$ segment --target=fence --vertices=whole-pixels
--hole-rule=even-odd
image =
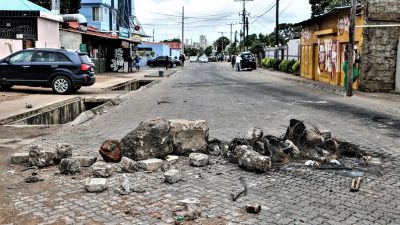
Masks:
[[[287,45],[274,48],[269,47],[264,49],[265,57],[268,58],[275,58],[277,52],[277,58],[281,59],[282,60],[286,59],[287,60],[300,60],[300,39],[293,39],[288,42]]]

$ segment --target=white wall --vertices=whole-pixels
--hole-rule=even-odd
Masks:
[[[82,42],[82,35],[79,33],[70,32],[62,30],[59,31],[60,41],[60,48],[62,48],[70,50],[77,51],[80,49],[80,45]]]
[[[59,48],[60,46],[59,37],[59,22],[55,21],[53,21],[41,18],[38,18],[38,41],[36,41],[36,48]]]
[[[300,44],[300,39],[292,39],[294,40],[289,40],[289,42],[287,44],[287,51],[286,53],[289,60],[293,59],[295,60],[299,60],[300,54],[299,48]],[[286,60],[286,55],[285,58]]]
[[[23,49],[23,45],[22,40],[4,39],[0,39],[0,59],[4,58],[12,53],[16,52]]]

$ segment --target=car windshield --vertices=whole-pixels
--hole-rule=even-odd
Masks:
[[[241,56],[243,59],[251,59],[254,57],[250,54],[245,54]]]
[[[82,63],[85,64],[93,64],[93,63],[89,57],[88,55],[84,54],[79,54],[79,57]]]

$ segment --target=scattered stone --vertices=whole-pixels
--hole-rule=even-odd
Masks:
[[[21,164],[28,163],[29,161],[29,153],[25,152],[23,153],[13,153],[15,154],[11,155],[11,159],[10,160],[12,164]]]
[[[223,143],[219,140],[215,138],[210,138],[208,142],[207,153],[211,155],[217,156],[221,155],[223,151],[222,149]]]
[[[286,154],[287,154],[293,159],[300,159],[301,157],[301,153],[297,146],[291,141],[289,140],[285,140],[283,144],[284,144],[283,152]]]
[[[131,191],[130,184],[128,177],[127,178],[126,174],[123,174],[121,178],[120,179],[121,187],[115,191],[117,193],[121,195],[128,195],[130,192]]]
[[[65,159],[62,159],[59,165],[59,169],[62,174],[75,174],[80,173],[82,168],[81,167],[80,161],[77,159],[67,158],[63,158]]]
[[[170,164],[172,163],[167,162],[163,162],[163,164],[161,168],[161,171],[165,172],[169,170],[175,168]]]
[[[154,172],[158,171],[162,166],[163,164],[163,160],[154,158],[154,159],[143,160],[138,162],[138,166],[140,170],[141,169],[145,171]]]
[[[306,166],[317,167],[319,166],[319,163],[313,160],[309,160],[305,162],[305,164]]]
[[[164,173],[165,177],[165,179],[168,183],[172,184],[177,182],[181,180],[181,175],[180,171],[179,171],[175,169],[171,169],[173,170],[168,170],[168,171]]]
[[[93,165],[97,160],[97,157],[87,157],[81,156],[77,156],[75,157],[71,157],[71,159],[75,159],[79,160],[82,167],[89,167]]]
[[[54,159],[55,155],[54,152],[44,151],[42,147],[39,145],[34,145],[36,146],[31,146],[29,150],[29,164],[32,166],[44,167],[49,166],[54,164]]]
[[[181,205],[185,207],[185,210],[183,211],[175,212],[175,214],[180,214],[180,216],[184,216],[186,220],[193,220],[199,218],[201,215],[202,210],[201,207],[199,199],[195,198],[189,198],[187,199],[186,199],[178,201],[178,205]]]
[[[271,167],[271,161],[270,157],[266,156],[264,156],[253,150],[254,149],[250,146],[242,145],[235,147],[235,154],[234,154],[237,158],[239,165],[245,169],[249,171],[261,172],[265,172],[269,170]]]
[[[102,192],[106,190],[107,188],[107,180],[104,178],[88,178],[86,181],[85,185],[85,189],[89,192]]]
[[[342,164],[337,160],[331,160],[330,159],[329,164],[339,166]]]
[[[249,129],[246,133],[244,137],[244,139],[250,140],[253,139],[261,139],[263,136],[263,130],[261,128],[255,127],[250,129]]]
[[[177,162],[179,158],[178,156],[174,155],[168,155],[165,159],[166,162],[173,164]]]
[[[200,153],[191,153],[189,156],[190,165],[192,166],[199,167],[207,166],[209,162],[209,157],[207,155]]]
[[[72,157],[73,150],[76,148],[72,145],[71,145],[64,143],[57,143],[55,153],[54,162],[58,164],[62,159],[67,158],[68,158]]]
[[[44,181],[44,179],[41,179],[36,176],[30,176],[28,177],[23,180],[27,183],[34,183]]]
[[[123,169],[121,170],[129,173],[132,173],[139,170],[138,163],[135,161],[126,157],[122,157],[120,164],[120,168]]]
[[[99,150],[99,152],[103,159],[107,162],[120,162],[121,160],[121,145],[119,141],[117,140],[106,140],[101,146]]]
[[[104,162],[97,162],[93,164],[92,168],[92,172],[95,177],[102,177],[106,178],[111,176],[113,174],[114,170],[114,166],[111,165]]]
[[[250,204],[246,205],[246,210],[248,213],[259,214],[261,210],[261,205],[248,205]]]
[[[204,120],[193,120],[195,121],[187,120],[170,120],[169,123],[171,136],[172,134],[173,145],[175,152],[180,155],[185,155],[189,154],[193,152],[205,152],[207,148],[207,142],[209,134],[209,130],[207,122]]]
[[[157,119],[146,122],[142,122],[138,125],[136,129],[126,135],[121,141],[122,151],[122,155],[134,160],[144,160],[154,158],[164,158],[173,152],[172,137],[169,131],[170,128],[167,121],[164,119]]]

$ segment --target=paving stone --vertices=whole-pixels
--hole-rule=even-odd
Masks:
[[[107,179],[103,178],[88,178],[86,181],[85,185],[85,189],[89,192],[102,192],[106,190],[107,188]]]
[[[189,156],[190,163],[192,166],[201,167],[208,165],[209,161],[209,157],[207,155],[200,153],[191,153]]]
[[[143,170],[151,172],[155,172],[159,170],[162,166],[163,164],[163,160],[153,158],[155,159],[150,159],[146,160],[138,161],[138,167]]]

